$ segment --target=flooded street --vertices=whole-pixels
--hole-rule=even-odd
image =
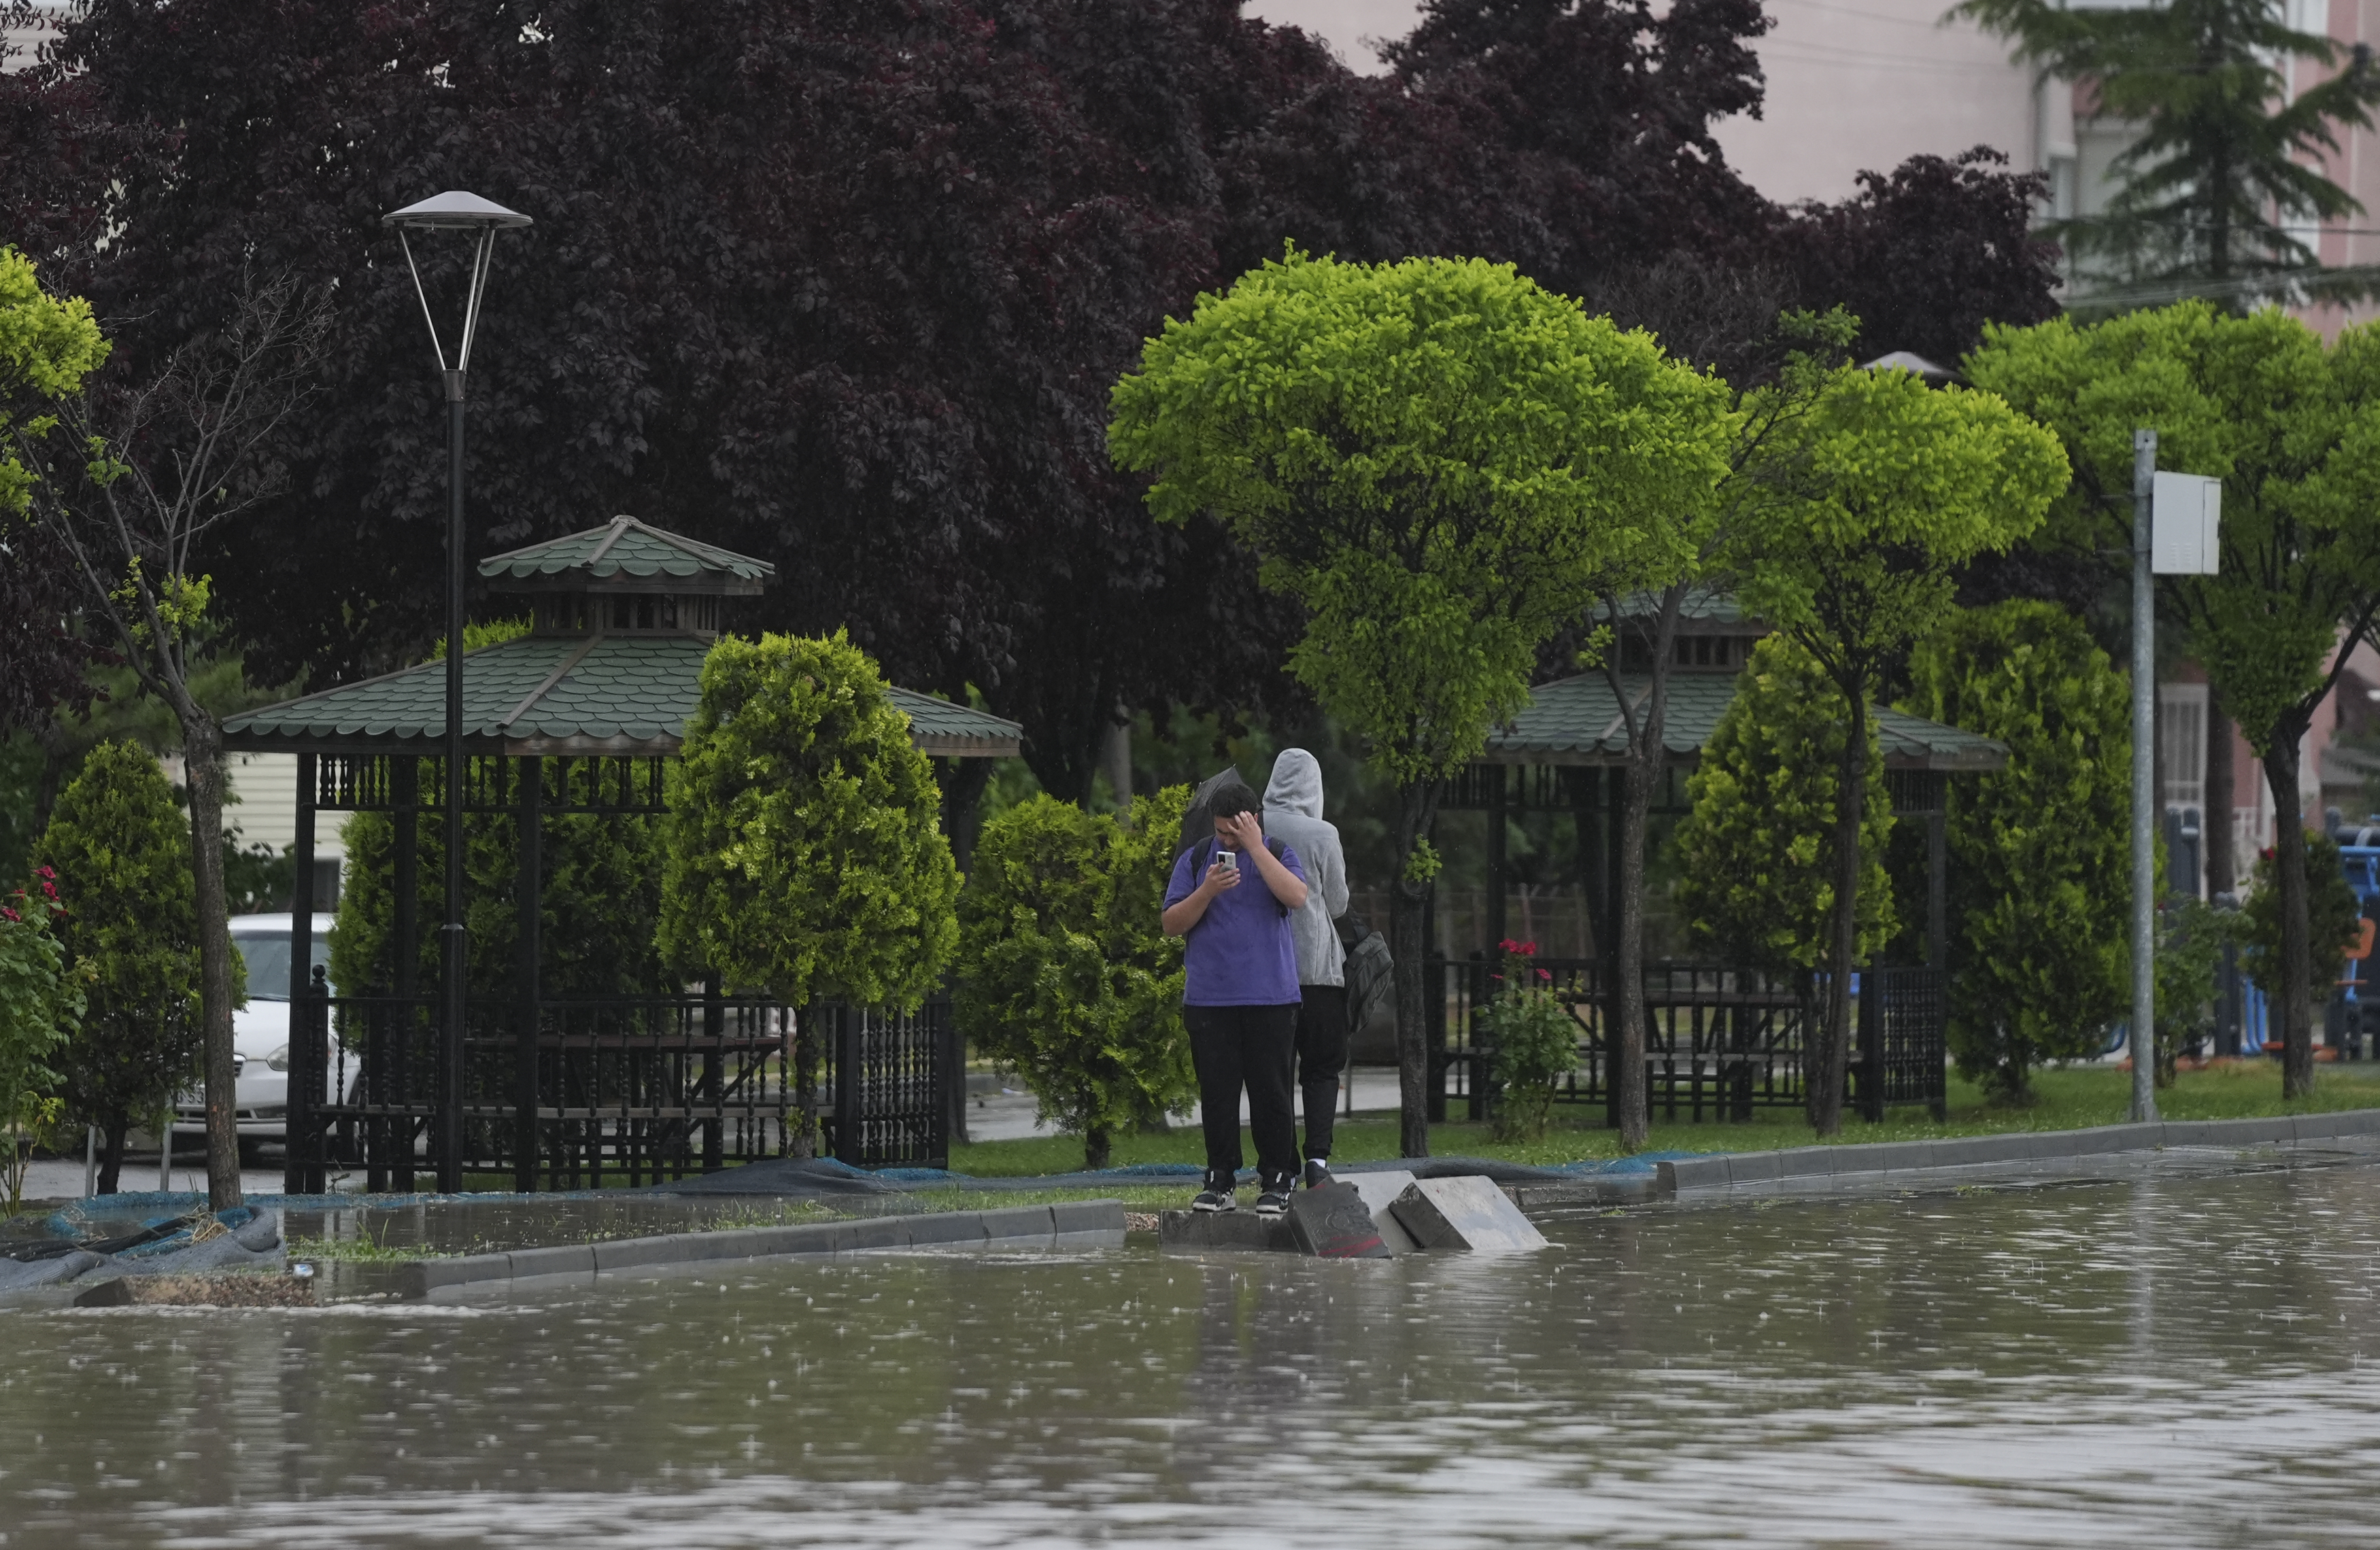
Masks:
[[[0,1312],[0,1544],[21,1546],[1288,1544],[1362,1547],[1546,1544],[2344,1546],[2380,1544],[2380,1170],[2358,1167],[1896,1198],[1648,1209],[1542,1218],[1555,1249],[1532,1258],[1331,1263],[1263,1255],[1198,1262],[1142,1248],[1075,1256],[882,1257],[739,1266],[468,1303],[277,1312]]]

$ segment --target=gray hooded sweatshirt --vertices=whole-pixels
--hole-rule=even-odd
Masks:
[[[1348,908],[1348,891],[1342,850],[1337,828],[1323,819],[1324,796],[1318,763],[1307,750],[1284,749],[1275,761],[1263,800],[1265,833],[1284,842],[1301,858],[1310,885],[1305,903],[1291,915],[1300,985],[1343,986],[1344,951],[1332,922]]]

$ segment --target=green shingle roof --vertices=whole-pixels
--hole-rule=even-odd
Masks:
[[[1607,676],[1595,672],[1540,685],[1532,691],[1531,703],[1509,727],[1491,734],[1481,760],[1499,764],[1605,765],[1620,763],[1627,749],[1617,702]],[[1888,767],[1952,771],[1998,769],[2005,766],[2008,750],[1997,741],[1892,709],[1873,708]],[[1682,765],[1695,762],[1737,689],[1735,674],[1687,672],[1670,674],[1664,745],[1670,762]],[[1632,706],[1640,702],[1649,682],[1639,675],[1622,679]]]
[[[467,747],[473,753],[523,755],[672,755],[678,751],[686,721],[698,703],[699,676],[710,642],[690,635],[601,635],[591,636],[528,636],[472,651],[464,658],[464,719]],[[444,734],[444,663],[435,661],[236,716],[225,722],[225,746],[236,751],[436,754]],[[924,753],[947,757],[1007,757],[1018,752],[1022,728],[1015,722],[895,686],[891,696],[911,720],[913,741]]]
[[[624,514],[601,527],[481,560],[479,572],[497,590],[664,591],[739,595],[757,594],[775,569],[771,563],[650,527]]]

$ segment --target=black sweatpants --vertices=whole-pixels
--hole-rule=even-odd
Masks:
[[[1199,1089],[1207,1164],[1210,1174],[1236,1175],[1242,1160],[1239,1118],[1241,1091],[1245,1087],[1260,1178],[1268,1183],[1293,1180],[1299,1167],[1292,1092],[1298,1003],[1246,1006],[1184,1006]]]
[[[1301,987],[1302,999],[1296,1027],[1297,1080],[1303,1101],[1305,1126],[1304,1156],[1311,1159],[1328,1158],[1331,1149],[1341,1079],[1347,1063],[1349,1039],[1344,987],[1308,985]]]

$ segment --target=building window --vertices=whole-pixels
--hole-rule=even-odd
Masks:
[[[2204,807],[2206,739],[2207,687],[2204,684],[2168,684],[2159,685],[2159,749],[2164,807]]]

